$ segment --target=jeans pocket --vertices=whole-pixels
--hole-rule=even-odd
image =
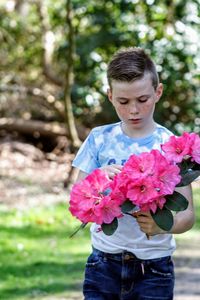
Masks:
[[[150,272],[156,276],[159,276],[167,278],[175,276],[174,275],[174,267],[172,259],[169,256],[168,258],[164,258],[159,260],[153,260],[148,263],[148,268]]]
[[[88,258],[87,262],[86,263],[86,267],[89,268],[98,266],[102,261],[103,259],[103,257],[98,254],[94,253],[91,253]]]
[[[94,252],[89,256],[86,264],[85,273],[85,277],[83,287],[83,291],[86,299],[118,299],[118,295],[120,292],[121,282],[120,284],[121,268],[121,263],[117,261],[109,259],[103,255]]]

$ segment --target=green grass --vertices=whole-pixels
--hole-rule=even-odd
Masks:
[[[65,295],[66,299],[73,292],[81,289],[85,260],[90,249],[88,228],[81,231],[72,239],[68,237],[75,229],[79,223],[70,216],[66,209],[66,205],[60,205],[44,208],[30,209],[27,211],[8,210],[0,206],[0,299],[43,299],[49,295]]]
[[[67,300],[75,292],[81,290],[85,262],[90,249],[89,229],[87,227],[83,230],[79,231],[76,236],[70,239],[69,236],[77,227],[80,223],[72,217],[67,211],[65,204],[60,204],[55,206],[34,208],[23,211],[11,210],[2,205],[0,207],[0,300],[45,299],[51,296],[52,300],[62,296]],[[197,234],[200,228],[200,190],[195,189],[194,195],[194,199],[196,215],[196,222],[194,227],[188,234]]]

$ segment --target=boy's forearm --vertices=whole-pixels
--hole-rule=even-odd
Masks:
[[[174,217],[174,224],[171,230],[170,229],[170,233],[177,234],[183,233],[189,230],[193,227],[195,220],[194,211],[192,210],[186,210],[188,211],[184,211],[177,213]]]

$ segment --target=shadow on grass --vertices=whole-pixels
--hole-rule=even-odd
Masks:
[[[14,299],[18,297],[22,297],[22,299],[27,299],[35,294],[42,295],[54,294],[64,292],[71,292],[81,290],[82,286],[82,278],[84,266],[84,263],[81,259],[75,262],[67,263],[66,264],[60,263],[39,261],[32,264],[22,265],[6,265],[1,267],[1,281],[5,281],[10,277],[12,277],[12,281],[13,283],[11,288],[6,287],[1,289],[1,299]]]
[[[71,285],[73,284],[67,285],[69,284],[55,283],[51,283],[48,285],[39,285],[41,284],[31,286],[30,288],[18,287],[20,288],[6,289],[1,291],[1,299],[4,300],[9,299],[13,299],[21,297],[21,299],[30,299],[34,298],[39,299],[35,297],[37,296],[42,296],[55,294],[60,293],[62,293],[66,291],[75,291],[80,290],[81,292],[81,284],[77,289],[77,284]]]
[[[66,262],[66,264],[54,262],[50,262],[38,261],[32,264],[22,265],[24,264],[16,265],[9,265],[8,263],[5,265],[1,265],[1,280],[5,279],[11,275],[17,278],[23,277],[24,278],[38,276],[43,277],[47,276],[52,278],[53,277],[58,278],[56,277],[69,275],[68,273],[70,272],[70,276],[72,277],[77,274],[82,272],[84,268],[84,261],[82,260],[76,260],[76,262]]]

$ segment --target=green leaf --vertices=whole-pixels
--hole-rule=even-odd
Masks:
[[[200,170],[200,164],[199,164],[195,162],[193,168],[192,166],[192,170]]]
[[[179,187],[180,187],[188,185],[193,182],[196,178],[200,176],[200,170],[189,170],[188,172],[182,175],[182,177],[181,182],[176,186]]]
[[[180,172],[181,176],[188,172],[188,170],[193,168],[194,164],[195,163],[191,161],[191,158],[190,158],[186,160],[185,159],[180,163],[178,163],[178,167],[180,168]]]
[[[183,195],[178,192],[174,191],[175,192],[171,195],[169,195],[165,196],[166,200],[167,200],[164,206],[165,207],[170,210],[175,211],[181,211],[185,210],[188,206],[188,201]]]
[[[169,231],[172,227],[174,222],[173,220],[173,216],[171,212],[171,211],[164,207],[162,210],[159,208],[157,208],[157,211],[155,213],[151,212],[152,217],[157,225],[162,229],[166,231]]]
[[[123,204],[122,203],[121,209],[123,213],[126,213],[130,211],[134,208],[135,208],[135,206],[131,201],[127,199]]]
[[[116,217],[115,217],[113,221],[109,224],[103,223],[101,226],[102,229],[104,233],[105,234],[110,236],[111,235],[115,232],[118,226],[118,221]]]

